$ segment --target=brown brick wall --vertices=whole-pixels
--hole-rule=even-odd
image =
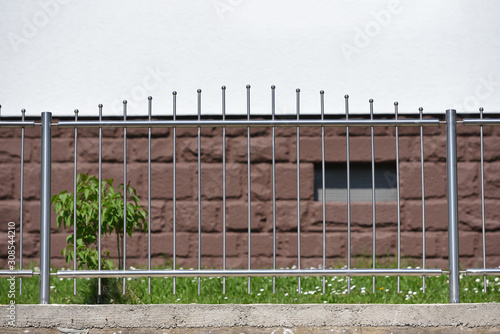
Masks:
[[[482,255],[479,146],[479,128],[459,126],[458,152],[460,251],[462,266],[482,266]],[[428,266],[447,267],[446,141],[444,127],[425,129],[426,256]],[[197,186],[197,129],[177,129],[177,264],[186,267],[196,267],[198,246]],[[272,237],[271,130],[253,128],[251,132],[252,268],[272,266]],[[202,266],[222,267],[222,129],[202,129],[202,189]],[[296,128],[276,128],[277,267],[297,265],[296,151]],[[227,128],[227,267],[243,267],[247,266],[247,182],[246,129]],[[153,129],[152,152],[152,263],[161,264],[172,257],[173,220],[172,215],[172,133],[171,129]],[[400,128],[400,152],[402,256],[413,258],[419,263],[422,253],[422,229],[419,128]],[[302,128],[301,134],[301,253],[303,266],[318,266],[322,260],[322,203],[314,200],[314,163],[321,162],[321,130],[317,128]],[[40,128],[26,129],[23,252],[25,266],[39,262]],[[488,266],[500,266],[500,212],[497,208],[500,198],[500,128],[485,128],[486,249]],[[0,129],[0,231],[5,237],[7,221],[19,222],[21,129]],[[72,189],[73,175],[73,130],[53,127],[52,194]],[[328,202],[326,206],[326,234],[328,264],[344,262],[347,254],[347,207],[345,203]],[[144,206],[147,202],[147,129],[128,129],[128,179],[137,190]],[[397,204],[377,202],[377,255],[383,257],[395,253],[397,246]],[[370,255],[372,247],[372,228],[371,203],[352,203],[352,255]],[[103,134],[103,178],[114,178],[116,185],[123,181],[123,142],[121,129],[104,129]],[[98,129],[80,129],[78,145],[78,173],[98,173]],[[346,152],[345,128],[326,128],[326,162],[345,162]],[[375,128],[375,146],[376,162],[395,161],[395,130],[391,128]],[[351,162],[371,162],[370,130],[366,128],[351,128]],[[147,235],[136,234],[127,243],[127,264],[145,266],[147,257]],[[67,233],[58,231],[54,213],[52,219],[52,267],[66,266],[61,254]],[[116,257],[113,238],[103,238],[103,247]],[[6,247],[0,247],[0,264],[5,267]]]

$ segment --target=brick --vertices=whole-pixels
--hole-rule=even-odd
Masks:
[[[243,201],[227,201],[226,221],[227,231],[248,231],[248,211],[247,202]],[[251,231],[261,231],[266,223],[267,217],[263,203],[259,202],[251,202]]]
[[[173,252],[173,233],[155,233],[151,235],[151,255],[154,256],[162,255],[165,256],[172,256]],[[176,240],[176,246],[177,244],[179,240]]]
[[[459,255],[462,256],[471,256],[478,255],[480,254],[476,254],[476,250],[479,244],[479,234],[470,232],[463,232],[459,233]]]
[[[235,128],[237,127],[229,127],[227,128],[226,129],[226,136],[229,137],[235,137],[246,136],[247,134],[247,128],[241,127]]]
[[[421,158],[420,145],[420,137],[402,136],[399,139],[399,153],[400,161],[416,161],[420,162]]]
[[[346,139],[341,137],[325,137],[325,162],[346,162]],[[322,158],[321,155],[321,149],[322,145],[321,141],[321,137],[318,138],[314,137],[301,138],[301,162],[308,162],[306,161],[316,162],[320,163]]]
[[[52,162],[74,162],[74,138],[52,138],[52,148],[51,155]]]
[[[484,174],[485,178],[484,182],[485,192],[485,196],[488,198],[500,198],[500,163],[493,162],[485,165],[484,168]]]
[[[25,200],[30,200],[39,199],[40,195],[40,165],[38,164],[25,163],[24,168],[24,185],[23,196]],[[18,166],[15,166],[13,172],[12,176],[13,186],[13,198],[20,198],[20,174],[18,170]],[[0,180],[4,180],[3,179],[0,175]],[[7,181],[7,185],[11,182]],[[8,166],[3,166],[4,169]],[[0,189],[3,187],[0,185]],[[54,178],[54,176],[51,177]]]
[[[39,260],[40,240],[40,235],[35,233],[28,233],[24,235],[23,236],[23,264],[25,265],[33,260],[35,261]]]
[[[14,165],[3,165],[0,169],[0,199],[12,199],[14,195],[14,186],[17,186],[17,183],[14,182],[16,173]]]
[[[148,132],[149,131],[145,128],[127,128],[127,138],[146,137]]]
[[[201,242],[201,252],[203,257],[207,256],[222,257],[223,255],[223,239],[221,234],[203,234]],[[226,256],[233,256],[237,255],[237,236],[234,234],[228,234],[226,237]]]
[[[257,234],[252,234],[251,239],[251,253],[252,257],[257,257],[261,256],[268,257],[272,257],[273,251],[273,239],[272,234],[266,233],[255,233]]]
[[[152,151],[151,156],[152,161],[161,162],[169,162],[173,160],[173,142],[171,137],[162,137],[158,138],[152,138],[151,151]]]
[[[351,234],[351,256],[364,256],[372,254],[372,233],[366,232],[356,232]],[[397,245],[397,234],[395,233],[383,232],[377,229],[376,236],[376,254],[379,256],[386,256],[389,254],[395,254],[396,249]]]
[[[444,232],[434,232],[426,233],[426,256],[431,257],[447,257],[448,253],[448,233],[443,231]]]
[[[420,163],[414,162],[400,162],[400,192],[401,198],[410,199],[421,199],[421,167]],[[446,194],[446,164],[428,163],[424,163],[425,187],[425,194],[426,198],[435,198],[444,197]]]
[[[252,163],[267,162],[272,161],[272,138],[267,136],[265,137],[253,137],[250,141],[250,155]],[[230,161],[247,162],[248,156],[247,138],[244,137],[227,138],[227,157]],[[279,162],[284,161],[288,161],[290,153],[289,151],[288,138],[275,138],[275,161]]]
[[[21,152],[21,140],[17,138],[2,138],[0,148],[0,163],[9,163],[11,162],[16,164],[20,164]],[[27,152],[27,144],[25,147],[25,159],[30,157],[30,152]]]
[[[325,223],[327,232],[333,232],[346,231],[347,223],[347,204],[343,202],[326,202],[325,209]],[[323,229],[323,221],[322,202],[318,201],[301,202],[301,221],[304,222],[303,229],[307,231],[321,232]],[[293,215],[293,212],[289,213]]]
[[[55,233],[51,235],[51,259],[54,258],[64,258],[61,252],[67,246],[66,239],[69,234],[70,233]]]
[[[26,233],[30,233],[37,234],[40,232],[40,201],[24,201],[23,206],[24,213],[23,214],[23,229]]]
[[[301,257],[308,258],[316,258],[315,266],[316,265],[321,262],[323,251],[323,237],[321,233],[303,233],[301,236]],[[278,248],[278,256],[297,257],[298,241],[296,233],[286,233],[284,234],[279,234],[277,238]],[[346,245],[346,235],[338,233],[339,234],[330,234],[326,236],[326,256],[331,257],[338,256],[345,253]]]
[[[190,162],[198,160],[198,144],[197,137],[179,137],[176,141],[176,152],[178,161],[183,161]],[[202,138],[201,142],[200,159],[203,162],[222,162],[222,138]]]
[[[197,161],[198,150],[197,145],[197,138],[191,137],[181,137],[179,136],[176,140],[176,158],[178,162],[180,161],[189,162],[193,162]]]
[[[173,199],[173,167],[171,164],[159,163],[153,163],[151,167],[151,176],[152,182],[151,195],[153,199]],[[176,163],[176,199],[190,199],[194,197],[197,192],[196,177],[197,164]]]
[[[74,168],[72,164],[53,163],[52,167],[51,190],[54,195],[64,190],[69,190],[67,191],[72,192],[73,188]]]
[[[401,256],[406,257],[417,257],[421,258],[423,253],[422,244],[422,237],[420,233],[413,233],[415,232],[410,233],[406,232],[401,234]]]
[[[2,200],[0,208],[0,216],[2,217],[2,221],[0,223],[0,232],[6,232],[8,229],[8,222],[15,222],[16,230],[19,231],[20,202],[19,201],[13,200]],[[26,217],[22,218],[25,219]]]
[[[0,128],[0,138],[2,138],[2,142],[3,142],[3,138],[13,138],[20,137],[21,133],[20,129],[10,128]],[[30,128],[31,131],[30,131],[33,136],[33,129]],[[39,132],[38,130],[38,134],[39,136]]]
[[[197,201],[177,201],[176,205],[177,231],[196,233],[198,232],[198,205]],[[202,201],[201,204],[201,218],[202,216],[201,224],[202,232],[218,232],[222,231],[222,207],[221,203]]]
[[[489,256],[496,255],[497,257],[500,253],[500,242],[498,242],[500,239],[500,232],[498,231],[494,231],[496,232],[492,232],[486,233],[485,238],[486,238],[485,242],[486,248],[486,255]],[[489,263],[489,267],[493,264]]]
[[[482,231],[482,224],[481,199],[468,199],[466,200],[459,200],[458,211],[459,224],[461,230],[466,230],[479,232]],[[486,231],[500,230],[500,214],[496,208],[499,201],[495,200],[485,199],[485,227]]]
[[[432,141],[428,138],[424,138],[424,161],[429,161],[435,162],[439,161],[444,162],[446,161],[446,136],[437,136],[432,138]],[[465,161],[467,156],[467,146],[459,140],[457,142],[457,161]]]
[[[270,165],[261,163],[259,164],[251,164],[251,200],[272,200],[272,169]]]
[[[201,192],[202,198],[209,199],[222,199],[223,191],[223,168],[222,164],[204,164],[201,168],[201,181],[202,179]],[[226,198],[240,198],[242,193],[241,176],[242,172],[246,173],[246,169],[243,171],[239,164],[226,164]]]
[[[462,163],[458,163],[457,167],[458,185],[458,193],[460,197],[464,197],[475,196],[480,193],[480,182],[478,181],[479,175],[479,164],[473,163],[464,162]]]
[[[293,164],[276,164],[276,199],[297,199],[297,166]],[[309,199],[313,198],[314,190],[314,186],[313,182],[314,178],[314,165],[309,163],[300,163],[300,199]]]
[[[179,137],[196,137],[197,135],[197,128],[176,128],[176,136]]]
[[[171,209],[167,210],[167,205],[166,201],[160,200],[152,200],[151,205],[151,210],[149,213],[151,220],[151,229],[152,233],[162,232],[166,230],[171,232],[172,228]],[[148,202],[141,203],[147,209]],[[167,227],[167,219],[170,223]]]
[[[429,200],[425,202],[426,227],[426,231],[447,231],[448,227],[448,220],[447,203],[446,199],[437,199],[433,200]],[[422,204],[420,200],[410,201],[406,200],[401,210],[402,228],[408,231],[422,231]]]
[[[284,232],[297,232],[297,201],[277,201],[276,206],[276,223],[277,231]],[[305,208],[305,205],[301,205],[301,209]]]

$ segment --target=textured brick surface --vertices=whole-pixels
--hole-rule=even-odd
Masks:
[[[321,128],[302,128],[300,140],[300,221],[302,266],[316,266],[321,263],[323,251],[323,218],[325,223],[327,263],[345,259],[347,252],[347,225],[351,224],[351,250],[353,255],[371,255],[373,222],[371,202],[351,203],[349,221],[347,203],[326,202],[324,219],[322,202],[314,201],[314,166],[321,163]],[[481,180],[479,128],[459,126],[458,151],[460,254],[463,266],[482,265],[482,241]],[[444,126],[424,129],[425,189],[425,222],[427,266],[447,266],[448,225],[446,183],[446,142]],[[197,129],[176,129],[176,247],[177,265],[196,268],[198,249],[198,158]],[[253,268],[270,267],[273,262],[272,140],[270,128],[251,128],[251,262]],[[246,268],[248,247],[247,129],[228,128],[226,132],[226,246],[227,266]],[[151,254],[153,263],[163,264],[173,256],[173,131],[169,129],[152,129],[151,153]],[[202,265],[209,267],[222,265],[222,238],[224,209],[222,201],[222,129],[205,129],[201,129],[201,211]],[[276,249],[278,266],[291,266],[298,264],[296,128],[276,128]],[[422,222],[420,128],[399,128],[399,141],[401,206],[401,255],[420,261],[423,253]],[[24,162],[23,254],[26,261],[38,262],[40,218],[40,129],[26,129]],[[484,127],[486,253],[488,265],[500,266],[500,250],[499,246],[500,218],[497,208],[500,197],[500,129]],[[0,128],[0,216],[5,219],[0,224],[0,233],[5,233],[7,221],[19,222],[20,174],[20,131]],[[127,181],[136,188],[144,206],[148,205],[148,131],[144,129],[127,129]],[[74,130],[54,128],[52,158],[52,194],[73,188]],[[376,206],[376,253],[380,258],[396,254],[398,210],[396,202],[378,202]],[[123,181],[123,129],[103,129],[102,162],[103,178],[113,178],[116,186]],[[78,143],[78,173],[98,174],[98,129],[80,129]],[[325,128],[325,162],[346,162],[346,145],[345,128]],[[350,161],[371,163],[370,129],[350,127]],[[396,136],[394,128],[375,128],[375,158],[377,162],[395,161]],[[127,264],[143,266],[147,263],[147,235],[136,234],[127,240]],[[69,232],[59,232],[52,213],[52,267],[65,265],[60,253]],[[103,238],[103,246],[116,258],[117,252],[114,238]],[[0,262],[4,264],[5,254],[0,252]]]

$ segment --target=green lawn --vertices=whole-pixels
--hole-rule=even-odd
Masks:
[[[397,277],[376,277],[376,292],[372,294],[372,277],[351,277],[351,293],[347,292],[347,277],[326,277],[326,293],[322,293],[322,278],[314,277],[302,277],[302,293],[298,294],[298,278],[276,278],[276,294],[272,293],[272,277],[251,278],[251,294],[247,294],[247,278],[226,278],[226,295],[222,291],[222,277],[201,278],[201,294],[198,295],[197,278],[177,278],[175,296],[173,292],[173,278],[151,278],[151,294],[148,294],[148,278],[126,279],[126,294],[122,296],[122,279],[109,279],[106,285],[115,287],[106,288],[105,299],[111,303],[142,304],[162,304],[185,303],[215,304],[232,303],[238,304],[259,303],[281,303],[285,304],[324,303],[397,303],[406,304],[429,303],[448,303],[448,275],[437,277],[427,277],[425,294],[422,290],[422,277],[401,277],[401,292],[397,293]],[[51,276],[51,304],[71,304],[96,303],[96,279],[77,279],[77,294],[73,295],[73,279],[64,279]],[[500,302],[500,277],[487,277],[489,282],[486,294],[483,290],[483,277],[471,277],[460,275],[461,291],[461,302],[467,303],[488,302]],[[17,304],[37,304],[39,296],[38,289],[39,277],[23,278],[23,293],[19,295],[19,279],[15,280],[17,292],[15,300]],[[7,293],[9,286],[6,278],[1,278],[0,283],[0,304],[6,304],[10,301]]]

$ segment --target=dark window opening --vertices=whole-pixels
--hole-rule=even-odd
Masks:
[[[350,162],[350,198],[351,202],[372,202],[372,164],[368,163]],[[375,163],[375,198],[377,202],[393,202],[397,201],[397,187],[396,166],[396,162],[385,162],[383,163]],[[327,163],[325,166],[325,185],[326,201],[343,202],[347,201],[347,163]],[[315,164],[314,175],[314,195],[316,201],[322,201],[323,196],[322,183],[322,164]]]

